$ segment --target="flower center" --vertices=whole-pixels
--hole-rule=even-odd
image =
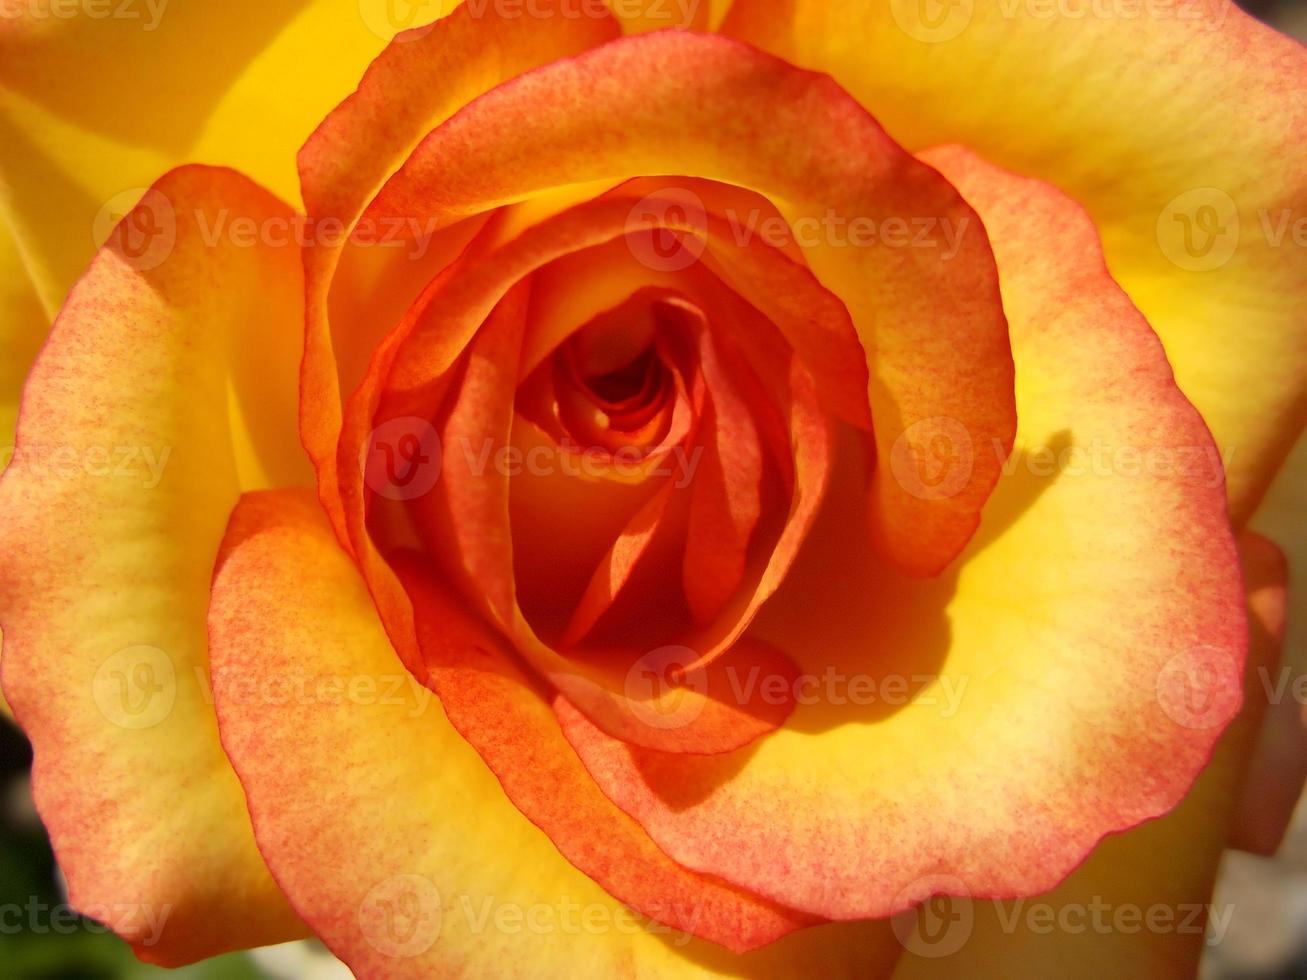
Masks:
[[[650,345],[633,360],[623,366],[602,374],[583,377],[583,381],[599,404],[613,408],[625,406],[646,399],[665,369],[654,348]]]
[[[576,445],[584,449],[643,454],[657,448],[673,431],[673,421],[678,412],[684,423],[689,417],[685,376],[688,366],[681,352],[690,349],[677,319],[655,295],[637,294],[620,306],[597,317],[578,329],[553,355],[552,378],[559,422]]]

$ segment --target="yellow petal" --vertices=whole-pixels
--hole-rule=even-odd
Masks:
[[[0,218],[0,474],[4,471],[13,455],[13,438],[22,383],[48,328],[49,321],[32,287],[20,254],[5,222]],[[6,701],[0,692],[0,714],[10,715]],[[3,635],[0,633],[0,656],[3,656]]]
[[[243,248],[228,239],[211,245],[200,228],[219,214],[285,218],[286,207],[231,171],[189,167],[168,174],[124,221],[68,298],[26,385],[14,459],[0,481],[0,621],[5,628],[4,691],[34,747],[33,791],[76,908],[116,928],[146,960],[174,964],[304,934],[257,854],[240,788],[219,744],[208,692],[205,616],[214,557],[241,483],[226,412],[232,362],[249,350],[254,336],[300,335],[303,303],[298,249]],[[283,429],[293,434],[293,373],[284,386]]]
[[[1086,206],[1100,229],[1110,269],[1161,336],[1183,392],[1196,404],[1228,459],[1230,500],[1236,522],[1246,520],[1307,417],[1307,344],[1302,343],[1307,260],[1307,171],[1302,164],[1301,135],[1307,126],[1307,49],[1254,20],[1227,0],[963,0],[941,3],[934,0],[737,0],[724,28],[802,65],[829,72],[873,113],[899,141],[913,149],[959,141],[996,163],[1051,181]]]
[[[299,201],[295,152],[326,113],[352,91],[370,61],[402,26],[426,23],[453,6],[449,2],[394,0],[233,0],[219,4],[140,1],[130,6],[136,17],[29,17],[0,22],[0,168],[18,234],[28,250],[42,300],[51,316],[108,231],[106,212],[125,213],[160,174],[183,162],[235,166],[290,203]]]
[[[1275,669],[1284,617],[1284,566],[1273,544],[1247,533],[1240,546],[1249,585],[1248,598],[1252,639],[1245,677],[1245,709],[1220,739],[1213,760],[1179,806],[1161,819],[1103,841],[1081,867],[1050,893],[1024,900],[938,902],[908,916],[898,926],[909,954],[901,958],[894,980],[927,980],[964,976],[984,980],[1068,975],[1173,978],[1195,977],[1205,940],[1219,943],[1239,909],[1229,904],[1211,905],[1212,888],[1242,780],[1266,704],[1260,672]]]
[[[17,246],[4,220],[0,217],[0,473],[4,470],[12,455],[14,430],[22,384],[48,329],[49,321],[35,293]]]

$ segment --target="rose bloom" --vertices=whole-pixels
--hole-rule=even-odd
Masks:
[[[1028,4],[736,0],[735,4],[484,0],[463,5],[237,1],[109,8],[18,4],[0,26],[5,242],[4,396],[16,447],[0,486],[0,608],[4,693],[34,748],[33,790],[76,907],[115,928],[144,960],[170,965],[315,934],[360,977],[883,976],[1189,975],[1230,916],[1206,905],[1222,847],[1275,848],[1301,777],[1292,740],[1255,743],[1284,620],[1284,561],[1276,546],[1244,529],[1303,424],[1307,54],[1227,4],[1063,7]]]

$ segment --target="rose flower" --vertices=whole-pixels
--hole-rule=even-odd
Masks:
[[[1192,974],[1203,927],[1044,936],[1002,924],[1003,901],[1050,893],[1054,906],[1205,902],[1258,717],[1240,709],[1246,667],[1274,662],[1283,613],[1283,562],[1275,546],[1243,529],[1304,422],[1303,250],[1264,230],[1303,203],[1304,50],[1233,9],[1076,19],[986,0],[956,5],[739,0],[732,5],[472,1],[381,42],[376,4],[191,5],[143,25],[22,15],[0,32],[6,211],[33,300],[16,286],[5,336],[25,374],[11,464],[0,482],[0,609],[4,693],[34,748],[33,789],[76,907],[111,924],[147,961],[174,963],[315,934],[360,977],[553,976],[1041,975],[1074,960],[1132,977]],[[1272,846],[1284,817],[1261,805],[1261,846]],[[103,244],[87,256],[92,214]]]

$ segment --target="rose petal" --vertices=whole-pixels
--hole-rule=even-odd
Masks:
[[[878,447],[884,458],[909,425],[942,417],[957,419],[978,443],[1008,446],[1014,426],[1010,354],[990,250],[975,214],[936,173],[904,154],[857,104],[825,77],[804,73],[745,46],[717,37],[666,32],[622,39],[567,61],[557,62],[496,88],[433,131],[379,193],[366,214],[373,220],[415,215],[438,226],[566,184],[679,172],[751,187],[786,205],[791,222],[834,214],[844,220],[929,219],[960,234],[953,248],[839,247],[828,241],[806,251],[819,279],[848,305],[866,349],[872,376],[869,391]],[[880,542],[897,561],[917,574],[935,573],[957,554],[976,528],[979,510],[998,476],[998,462],[989,453],[978,456],[962,484],[947,495],[916,496],[879,472],[873,485]]]
[[[783,592],[770,603],[756,631],[789,651],[811,679],[788,723],[744,756],[676,760],[619,744],[575,717],[564,717],[565,732],[605,792],[636,818],[675,860],[797,908],[836,918],[888,915],[941,890],[983,896],[1029,895],[1053,887],[1105,835],[1165,812],[1187,791],[1237,707],[1246,636],[1241,584],[1212,443],[1197,414],[1175,386],[1160,345],[1101,264],[1091,222],[1051,186],[1004,174],[959,150],[930,156],[981,207],[1003,274],[1019,381],[1020,451],[986,511],[984,526],[955,573],[929,584],[903,579],[856,545],[858,454],[847,452],[823,517]]]
[[[733,371],[718,357],[717,346],[729,343],[729,336],[714,337],[702,312],[684,306],[676,307],[699,319],[699,354],[705,377],[711,416],[704,424],[705,448],[693,485],[683,569],[685,593],[696,622],[706,625],[714,620],[742,582],[746,568],[747,552],[762,512],[763,449],[753,411],[740,390],[741,371]]]
[[[402,161],[426,132],[494,85],[529,70],[586,49],[615,36],[617,25],[610,17],[481,17],[471,4],[463,4],[448,18],[400,37],[370,66],[355,92],[324,120],[301,149],[299,162],[306,207],[313,219],[337,219],[346,230],[354,228],[370,196]],[[328,302],[342,242],[326,240],[312,242],[306,258],[308,319],[302,380],[301,427],[305,445],[317,468],[323,499],[342,538],[346,535],[336,495],[336,440],[341,428],[341,395],[329,327]],[[537,0],[542,10],[551,8],[552,0]],[[392,227],[379,221],[372,227]]]
[[[663,519],[676,484],[669,480],[641,506],[622,529],[597,566],[559,639],[559,645],[565,649],[581,642],[599,620],[611,607],[617,596],[629,582],[637,564],[647,552],[653,539],[663,528]]]
[[[1086,206],[1102,234],[1108,266],[1162,338],[1181,388],[1201,412],[1228,461],[1230,501],[1237,524],[1248,517],[1307,418],[1307,345],[1301,343],[1307,252],[1302,246],[1307,174],[1301,163],[1300,135],[1307,126],[1307,51],[1225,0],[1106,8],[1108,16],[1060,16],[1052,4],[975,0],[939,8],[939,17],[913,1],[827,3],[822,0],[738,0],[724,29],[809,68],[829,72],[911,149],[954,140],[1013,170],[1049,180]]]
[[[126,213],[160,174],[185,162],[234,166],[288,201],[298,201],[294,152],[330,108],[345,96],[396,29],[386,23],[384,0],[362,0],[345,14],[337,0],[300,0],[287,4],[232,0],[218,17],[206,6],[141,0],[82,10],[46,3],[12,3],[0,22],[0,162],[16,232],[24,246],[44,304],[51,318],[97,249],[92,230],[109,231],[108,212]]]
[[[208,698],[205,611],[212,565],[228,515],[241,490],[227,414],[231,366],[258,333],[261,344],[298,333],[302,319],[302,284],[296,250],[208,243],[202,228],[221,214],[285,218],[286,207],[233,172],[188,166],[163,177],[146,202],[171,201],[171,230],[142,249],[134,231],[161,218],[148,203],[128,216],[69,297],[33,370],[24,393],[14,461],[0,482],[0,616],[5,632],[5,692],[35,749],[33,791],[76,907],[111,924],[149,961],[173,964],[304,935],[256,852],[239,786],[219,745]],[[163,917],[161,935],[139,913]]]
[[[1245,708],[1220,738],[1212,759],[1183,800],[1167,815],[1104,841],[1052,892],[1024,900],[952,902],[930,914],[919,933],[900,927],[909,953],[900,959],[895,980],[923,980],[963,976],[997,980],[1011,976],[1014,961],[1033,976],[1062,974],[1068,962],[1092,963],[1095,973],[1116,976],[1194,976],[1205,948],[1221,943],[1234,915],[1246,914],[1228,903],[1212,903],[1212,892],[1238,794],[1266,703],[1260,675],[1278,662],[1284,603],[1282,569],[1274,545],[1247,532],[1240,539],[1240,552],[1249,581],[1248,604],[1252,637],[1244,678]]]
[[[621,200],[603,200],[571,209],[535,226],[482,262],[452,269],[429,289],[413,312],[382,345],[363,384],[351,398],[337,455],[346,531],[392,636],[409,666],[418,669],[410,642],[410,606],[366,533],[364,516],[367,491],[355,463],[373,431],[414,410],[408,396],[424,399],[429,410],[434,404],[423,393],[433,385],[445,384],[471,336],[514,284],[552,259],[621,235],[629,205]],[[607,730],[632,741],[670,751],[721,752],[741,747],[786,715],[787,701],[760,708],[755,698],[727,705],[692,688],[685,695],[700,706],[694,723],[668,730],[649,726],[624,690],[632,663],[606,660],[585,663],[562,657],[543,643],[508,597],[512,563],[504,542],[473,532],[502,510],[496,500],[508,498],[506,473],[474,489],[486,509],[479,521],[453,509],[478,547],[496,545],[496,616],[526,658],[547,678]],[[777,382],[790,390],[788,406],[799,480],[782,535],[775,549],[754,562],[743,588],[722,620],[688,642],[694,668],[701,668],[735,644],[759,605],[775,590],[810,525],[825,486],[829,434],[810,379],[798,367]],[[383,396],[404,406],[378,418]],[[775,670],[788,671],[783,655],[774,655]],[[515,371],[497,378],[499,389],[516,375]],[[483,391],[483,407],[493,401],[494,389]],[[493,431],[484,432],[492,447],[497,443]],[[454,476],[468,475],[456,464]]]
[[[261,848],[282,885],[318,935],[360,976],[459,976],[502,972],[516,964],[583,963],[606,976],[625,976],[678,955],[660,940],[656,921],[672,921],[736,946],[756,945],[787,932],[804,920],[672,864],[634,824],[601,796],[563,740],[539,695],[456,601],[440,600],[427,583],[408,583],[422,603],[424,640],[444,648],[435,676],[453,723],[466,726],[494,769],[510,758],[530,761],[500,776],[504,787],[464,741],[427,690],[406,672],[383,633],[362,581],[335,541],[321,509],[303,493],[268,492],[244,498],[234,515],[215,580],[210,614],[216,675],[242,681],[214,688],[222,737],[247,793]],[[498,927],[500,908],[545,923],[538,929]],[[505,789],[544,825],[579,871],[504,796]],[[285,690],[300,692],[277,702],[241,693]],[[643,912],[625,912],[590,876]],[[671,942],[685,947],[690,938],[673,930]]]

